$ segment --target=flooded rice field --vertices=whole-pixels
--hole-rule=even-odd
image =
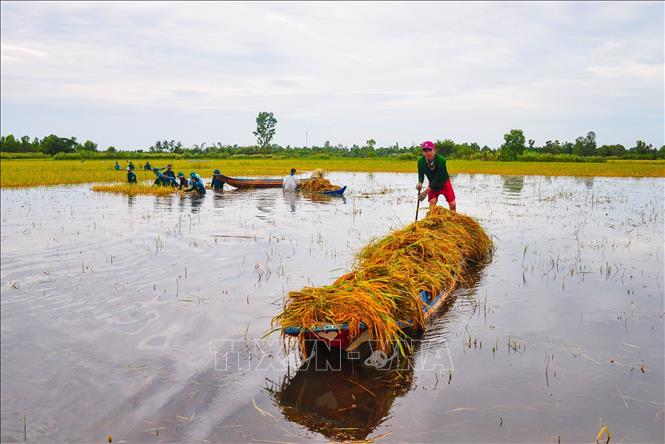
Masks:
[[[277,334],[266,335],[287,291],[330,283],[351,266],[354,253],[366,243],[414,220],[416,205],[415,174],[337,173],[328,176],[333,183],[349,186],[346,198],[310,199],[273,190],[209,192],[204,198],[128,196],[91,193],[90,185],[1,190],[1,441],[6,442],[102,442],[111,435],[114,442],[300,442],[376,438],[381,442],[591,442],[605,425],[616,442],[664,442],[664,419],[663,180],[480,175],[453,175],[459,210],[478,219],[491,236],[496,248],[492,259],[435,319],[405,369],[389,372],[336,364],[326,371],[296,371],[300,362],[293,352],[285,356]]]

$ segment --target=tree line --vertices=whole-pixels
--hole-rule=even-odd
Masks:
[[[146,149],[130,150],[119,150],[111,145],[102,151],[94,141],[87,140],[81,143],[74,137],[62,137],[52,134],[41,139],[25,136],[18,138],[11,134],[0,137],[0,152],[49,156],[59,159],[73,158],[154,157],[160,156],[225,158],[258,156],[263,157],[349,157],[354,158],[391,157],[405,159],[416,159],[420,154],[419,146],[401,146],[397,144],[377,148],[375,140],[371,139],[360,145],[345,146],[341,144],[333,146],[328,140],[321,146],[303,147],[281,146],[270,142],[274,133],[274,124],[271,120],[271,113],[267,113],[267,133],[258,125],[256,134],[259,143],[252,146],[243,146],[224,144],[220,142],[195,144],[187,148],[181,141],[169,140],[159,140]],[[436,140],[435,145],[438,152],[452,159],[501,160],[540,160],[601,161],[608,158],[645,159],[665,159],[665,145],[659,148],[638,139],[632,147],[615,144],[597,146],[596,135],[592,130],[572,141],[549,140],[537,147],[533,139],[526,139],[522,130],[513,128],[504,135],[504,143],[494,148],[473,143],[457,143],[450,139]]]

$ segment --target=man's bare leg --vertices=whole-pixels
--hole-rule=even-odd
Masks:
[[[431,208],[437,205],[438,198],[436,197],[429,200],[429,207]]]
[[[450,211],[455,212],[456,212],[456,201],[450,201],[452,202],[448,202],[449,207]]]

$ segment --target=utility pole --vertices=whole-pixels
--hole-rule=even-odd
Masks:
[[[308,130],[306,130],[306,140],[305,147],[308,147]]]

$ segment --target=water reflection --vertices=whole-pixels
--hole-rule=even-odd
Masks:
[[[524,176],[501,176],[503,181],[503,188],[505,192],[509,195],[517,196],[521,193],[524,186]]]
[[[577,178],[575,182],[580,183],[584,185],[586,189],[593,189],[594,185],[594,177],[585,177],[581,178]]]
[[[398,369],[382,370],[354,365],[350,361],[340,358],[338,353],[319,349],[316,353],[317,363],[305,362],[293,376],[286,375],[278,387],[268,388],[273,398],[281,410],[285,418],[333,440],[363,440],[386,419],[395,400],[408,392],[413,385],[414,375],[413,361],[412,357],[405,358]]]
[[[216,208],[220,208],[224,207],[224,191],[221,189],[217,190],[212,190],[213,202],[213,207]]]
[[[290,212],[295,212],[296,210],[296,204],[300,198],[300,194],[294,191],[284,191],[283,194],[285,202],[287,202],[290,207]]]
[[[198,213],[203,202],[205,198],[205,196],[192,195],[190,200],[191,204],[191,209],[192,213]]]

